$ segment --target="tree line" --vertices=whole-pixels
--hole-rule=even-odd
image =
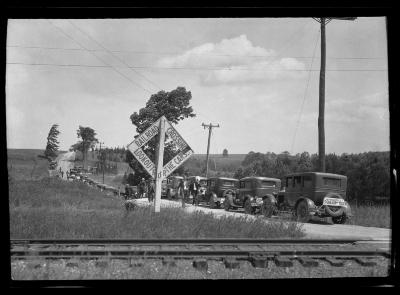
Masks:
[[[331,173],[344,175],[348,177],[348,184],[347,193],[350,200],[362,201],[366,199],[385,198],[390,198],[390,152],[363,152],[365,153],[351,154],[344,153],[340,155],[332,154],[326,154],[326,172]],[[263,176],[283,179],[286,174],[297,172],[318,171],[318,155],[305,152],[293,155],[286,151],[280,154],[268,152],[266,154],[253,152],[248,153],[241,165],[235,172],[234,177],[239,179],[248,176]]]

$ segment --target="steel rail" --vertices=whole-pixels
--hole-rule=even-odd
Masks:
[[[10,239],[10,245],[23,244],[57,244],[62,245],[66,244],[87,245],[95,245],[100,244],[104,245],[115,244],[155,244],[159,245],[168,244],[237,244],[288,244],[286,245],[301,244],[305,245],[314,244],[347,244],[368,243],[391,243],[390,239],[245,239],[241,238],[237,239],[228,238],[212,239],[207,238],[205,239]]]

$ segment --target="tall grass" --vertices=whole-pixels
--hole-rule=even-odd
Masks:
[[[261,220],[249,220],[245,218],[224,217],[218,219],[209,214],[201,212],[187,213],[180,208],[163,208],[160,213],[155,213],[151,207],[140,207],[127,215],[123,206],[123,201],[114,197],[107,196],[103,193],[82,183],[71,183],[60,180],[47,178],[39,181],[15,181],[10,186],[10,228],[11,238],[137,238],[261,238],[300,237],[305,236],[300,224],[288,222],[280,222],[266,223]]]
[[[356,225],[372,227],[391,228],[391,220],[390,205],[371,205],[373,206],[366,205],[362,205],[350,204],[351,206],[353,217],[349,220],[348,224],[352,224]]]

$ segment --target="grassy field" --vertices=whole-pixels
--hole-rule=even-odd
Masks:
[[[7,149],[8,163],[8,170],[9,176],[16,180],[29,179],[40,179],[49,175],[48,170],[48,160],[38,157],[38,155],[43,154],[44,150],[26,149]]]
[[[266,238],[289,237],[303,237],[304,233],[300,224],[288,222],[265,223],[261,220],[250,221],[245,218],[239,218],[229,217],[217,219],[211,215],[200,212],[193,214],[187,213],[178,208],[165,208],[160,213],[156,213],[149,207],[141,207],[126,216],[122,200],[115,197],[108,196],[94,188],[81,183],[67,182],[54,178],[44,178],[38,181],[14,181],[10,186],[10,228],[11,238],[207,238]]]
[[[353,216],[348,222],[348,224],[359,225],[371,227],[391,228],[391,222],[390,205],[373,205],[375,206],[360,205],[356,206],[355,204],[350,204],[351,206]]]

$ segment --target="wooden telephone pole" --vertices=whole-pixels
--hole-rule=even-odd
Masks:
[[[319,164],[319,168],[320,172],[326,172],[325,161],[325,136],[324,121],[325,99],[325,82],[326,60],[326,33],[325,29],[326,25],[333,19],[344,20],[355,20],[355,17],[345,17],[341,18],[313,18],[321,24],[321,62],[320,69],[319,92],[319,109],[318,126],[318,130]]]
[[[213,127],[220,127],[219,124],[215,125],[212,125],[211,123],[208,125],[207,125],[203,123],[202,122],[202,126],[205,128],[203,129],[208,128],[209,130],[208,141],[207,150],[206,167],[206,176],[205,176],[207,179],[208,175],[209,158],[209,151],[210,143],[211,131]]]

